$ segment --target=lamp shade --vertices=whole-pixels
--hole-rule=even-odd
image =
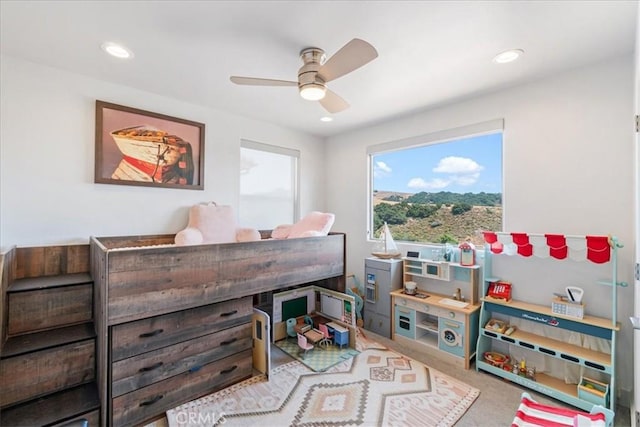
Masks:
[[[316,83],[310,83],[304,85],[300,87],[300,93],[301,97],[307,100],[314,101],[320,100],[320,99],[324,98],[326,91],[326,86]]]

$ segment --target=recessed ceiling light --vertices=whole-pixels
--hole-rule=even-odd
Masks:
[[[524,52],[522,49],[511,49],[513,50],[508,50],[496,55],[493,59],[494,62],[499,64],[512,62],[519,58]]]
[[[325,122],[329,122],[333,121],[333,118],[331,117],[326,116],[321,118],[320,117],[320,121]]]
[[[133,53],[126,48],[122,46],[112,42],[104,42],[101,46],[104,51],[115,57],[124,59],[133,57]]]

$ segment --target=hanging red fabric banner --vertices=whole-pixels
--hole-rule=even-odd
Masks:
[[[497,234],[494,232],[485,231],[483,234],[485,242],[491,244],[497,242]]]
[[[533,251],[533,246],[529,242],[529,236],[525,233],[511,233],[512,238],[514,243],[517,247],[517,253],[523,256],[528,257],[532,255]]]
[[[502,252],[503,250],[503,244],[499,242],[498,243],[497,234],[494,232],[483,232],[485,242],[489,244],[490,244],[490,248],[491,252],[498,254]]]
[[[591,261],[595,263],[607,263],[610,259],[610,249],[609,240],[607,236],[586,236],[587,246],[587,258]]]
[[[545,234],[546,240],[549,247],[549,252],[550,256],[559,259],[566,259],[568,252],[568,248],[566,244],[566,239],[564,235]]]

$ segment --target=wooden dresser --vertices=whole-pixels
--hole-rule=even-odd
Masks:
[[[173,235],[151,236],[92,238],[90,242],[92,276],[96,284],[95,303],[97,342],[97,377],[102,406],[103,425],[124,426],[140,425],[160,416],[166,411],[194,399],[228,386],[252,375],[252,331],[253,295],[314,281],[326,287],[344,290],[344,234],[335,234],[328,237],[179,247],[171,246]]]
[[[251,327],[252,297],[246,297],[163,315],[150,317],[114,326],[111,330],[111,341],[110,382],[111,388],[113,425],[134,425],[191,399],[196,398],[211,390],[225,387],[250,376],[252,372]]]

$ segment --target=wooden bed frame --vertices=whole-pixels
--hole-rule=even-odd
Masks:
[[[103,237],[90,237],[91,272],[95,283],[94,311],[97,337],[98,388],[101,397],[103,425],[120,424],[114,414],[112,388],[112,367],[118,351],[112,333],[137,322],[154,322],[177,316],[188,316],[211,309],[237,303],[260,293],[286,289],[305,284],[312,284],[341,292],[345,291],[346,247],[345,233],[331,233],[327,236],[279,240],[269,239],[271,231],[262,231],[263,240],[256,242],[178,246],[173,245],[174,235]],[[187,390],[177,404],[175,396],[170,399],[167,394],[157,403],[149,404],[150,400],[143,402],[145,414],[121,418],[121,424],[136,421],[149,416],[152,405],[158,414],[196,397],[193,390]],[[248,324],[251,318],[241,309],[236,309],[220,328]],[[125,408],[124,413],[135,412],[135,408]],[[217,331],[209,330],[200,334],[210,334]]]

